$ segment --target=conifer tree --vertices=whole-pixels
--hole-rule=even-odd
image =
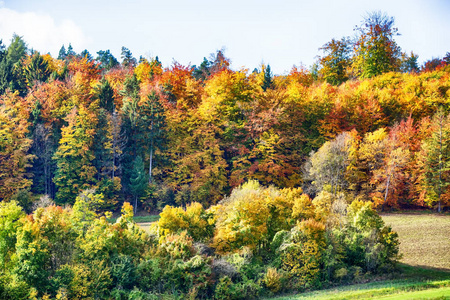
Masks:
[[[64,45],[63,44],[59,51],[58,58],[60,60],[65,60],[67,56],[67,53]]]
[[[133,57],[131,51],[127,48],[123,46],[121,50],[122,65],[126,68],[128,68],[132,67],[132,68],[136,67],[137,62],[136,58]]]
[[[273,77],[270,66],[269,64],[264,70],[264,78],[262,86],[262,87],[265,92],[268,88],[272,88],[273,86]]]
[[[60,204],[67,203],[73,204],[80,191],[90,188],[95,184],[96,169],[92,162],[95,158],[92,148],[95,128],[97,124],[97,118],[95,114],[82,106],[73,108],[66,120],[69,124],[62,128],[62,136],[59,142],[59,146],[55,154],[54,158],[57,162],[57,169],[54,181],[58,189],[55,201]]]
[[[137,156],[133,161],[131,173],[130,178],[130,191],[133,196],[134,204],[134,210],[136,214],[137,208],[137,204],[138,198],[140,198],[144,193],[148,183],[147,172],[146,174],[144,163],[141,156]]]
[[[434,117],[432,122],[433,130],[431,136],[422,142],[422,153],[424,160],[424,184],[423,188],[426,193],[426,197],[425,201],[430,205],[434,205],[437,204],[438,212],[441,212],[443,195],[445,194],[447,200],[449,192],[448,189],[450,185],[450,117],[444,114],[443,110],[441,108]]]
[[[149,96],[148,94],[146,101],[142,105],[142,109],[143,121],[147,124],[145,125],[146,129],[147,140],[149,151],[149,166],[148,171],[149,183],[153,182],[152,181],[152,174],[154,153],[156,149],[162,150],[164,142],[165,128],[165,121],[164,110],[162,106],[159,101],[159,97],[153,92]]]
[[[27,51],[27,47],[25,41],[18,35],[14,34],[11,43],[6,50],[2,60],[0,62],[0,95],[4,93],[8,88],[12,91],[19,91],[20,96],[24,96],[26,92],[26,86],[25,81],[22,76],[21,65],[21,59],[25,56]]]

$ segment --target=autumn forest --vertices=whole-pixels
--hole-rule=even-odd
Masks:
[[[397,234],[384,224],[376,212],[406,209],[448,210],[450,203],[450,52],[442,58],[432,58],[419,67],[417,54],[403,52],[395,40],[397,33],[393,18],[381,13],[370,13],[357,28],[355,36],[330,40],[319,49],[316,63],[310,68],[296,66],[286,75],[273,75],[268,64],[253,70],[232,70],[224,51],[220,49],[197,65],[183,66],[176,62],[165,69],[158,58],[136,58],[123,46],[120,61],[108,50],[97,52],[96,58],[87,51],[75,53],[70,45],[61,47],[58,58],[36,52],[20,36],[14,35],[8,48],[0,44],[0,260],[0,298],[119,299],[158,299],[162,296],[223,299],[254,298],[293,290],[300,291],[355,280],[394,269],[398,255]],[[148,235],[133,222],[133,214],[144,211],[161,216]],[[110,212],[121,216],[113,223]]]

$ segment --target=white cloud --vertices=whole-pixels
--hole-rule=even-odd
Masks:
[[[14,33],[22,37],[30,48],[40,51],[42,53],[50,52],[53,56],[57,56],[60,48],[63,44],[67,47],[70,42],[76,52],[80,52],[86,48],[89,43],[89,39],[84,34],[80,28],[72,20],[64,20],[58,25],[51,16],[32,12],[21,13],[7,8],[0,8],[0,37],[7,46]]]

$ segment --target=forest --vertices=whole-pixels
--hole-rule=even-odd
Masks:
[[[435,209],[440,212],[450,207],[450,52],[442,58],[432,58],[419,67],[416,53],[403,53],[395,40],[394,19],[382,13],[371,13],[355,28],[356,36],[333,39],[322,46],[316,63],[310,69],[295,65],[287,75],[273,75],[268,64],[253,70],[232,70],[223,50],[216,51],[198,65],[184,66],[176,62],[164,68],[158,57],[137,59],[123,46],[120,63],[109,50],[97,52],[96,59],[86,50],[76,54],[71,46],[62,47],[57,58],[32,50],[20,36],[14,35],[8,48],[0,42],[0,235],[0,299],[44,298],[71,299],[158,299],[163,298],[246,299],[290,291],[300,291],[360,280],[394,270],[399,255],[397,234],[384,224],[376,211],[407,209]],[[133,215],[140,211],[161,215],[148,235],[133,222]],[[114,222],[109,221],[112,213],[122,215]]]

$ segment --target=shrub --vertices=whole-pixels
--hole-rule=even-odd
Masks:
[[[32,210],[34,211],[38,208],[45,208],[49,206],[55,205],[54,201],[53,201],[49,195],[42,195],[37,201],[33,203]]]
[[[174,291],[185,294],[192,292],[194,288],[197,294],[202,295],[202,297],[207,298],[212,292],[212,273],[209,265],[209,261],[200,256],[195,256],[186,262],[179,259],[173,260],[165,260],[164,263],[162,273],[162,287],[163,291]]]
[[[341,268],[336,270],[334,276],[338,281],[346,281],[348,277],[349,272],[348,272],[347,268],[343,267]]]
[[[318,287],[320,284],[321,269],[323,264],[323,253],[325,249],[325,226],[321,223],[311,219],[300,222],[296,227],[291,230],[291,233],[280,248],[280,254],[283,269],[287,271],[290,275],[297,283],[299,287]]]
[[[10,199],[10,201],[15,201],[23,208],[26,213],[31,213],[33,208],[33,204],[34,198],[32,193],[27,189],[19,189]]]
[[[112,280],[110,275],[110,271],[104,262],[93,261],[91,265],[79,264],[68,266],[72,272],[73,276],[67,289],[67,299],[93,298],[104,298],[108,294],[112,284]]]
[[[163,239],[161,244],[160,249],[172,259],[180,259],[185,260],[191,258],[195,252],[195,248],[193,246],[194,240],[186,233],[188,232],[184,231],[179,234],[172,234],[167,236]]]
[[[197,241],[208,240],[213,236],[215,223],[213,214],[205,210],[200,203],[195,202],[188,205],[185,210],[183,208],[179,207],[166,206],[160,215],[160,218],[158,222],[159,231],[159,235],[163,238],[168,235],[178,233],[185,230],[192,238]]]
[[[268,268],[268,269],[263,278],[263,282],[266,288],[268,288],[272,293],[276,293],[280,291],[282,288],[282,275],[278,272],[276,268]]]
[[[250,180],[249,182],[233,190],[230,196],[221,201],[217,213],[216,230],[213,243],[219,253],[224,253],[238,251],[243,247],[249,247],[256,255],[265,256],[270,259],[270,243],[278,231],[283,230],[288,230],[296,223],[292,215],[292,209],[297,196],[301,190],[288,189],[280,190],[273,187],[266,188],[260,187],[258,183]]]
[[[233,279],[237,278],[239,274],[235,266],[224,259],[217,259],[213,261],[212,266],[212,270],[215,276],[215,277],[220,278],[227,277]]]
[[[141,261],[137,268],[137,277],[139,278],[138,283],[139,287],[143,290],[150,291],[162,292],[162,278],[164,270],[163,271],[164,266],[163,266],[160,258],[156,257],[150,259]]]
[[[374,209],[370,202],[364,202],[356,200],[348,207],[347,217],[349,223],[340,231],[334,233],[340,241],[345,250],[343,260],[348,266],[357,266],[366,271],[375,272],[381,271],[381,268],[390,269],[395,266],[395,262],[399,258],[398,251],[399,242],[397,234],[388,227],[384,227],[384,222]]]
[[[0,277],[0,299],[16,299],[20,300],[31,299],[36,299],[37,291],[25,283],[27,282],[22,281],[16,276],[12,276],[1,274]]]
[[[262,289],[260,285],[250,280],[238,283],[233,283],[229,277],[226,276],[221,278],[216,286],[215,293],[215,299],[221,300],[247,299],[257,299],[260,294]]]
[[[123,254],[119,254],[111,259],[111,275],[113,282],[113,286],[114,286],[120,289],[129,289],[133,288],[136,284],[138,278],[137,275],[136,267],[131,257]]]

